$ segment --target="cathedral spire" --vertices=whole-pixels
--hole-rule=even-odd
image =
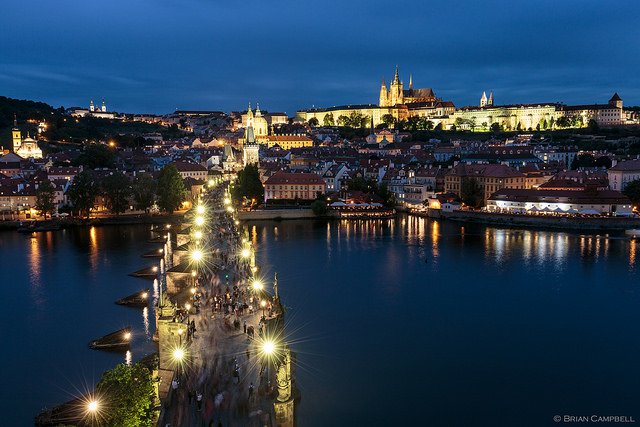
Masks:
[[[261,112],[259,107],[259,103],[257,101],[256,106],[256,114],[254,115],[258,116],[261,116]]]
[[[394,78],[393,84],[394,83],[399,83],[399,74],[398,65],[396,65],[395,73]]]
[[[412,82],[412,74],[410,74],[409,87],[410,91],[411,90],[413,85]]]
[[[386,83],[384,77],[382,77],[382,81],[381,86],[382,88],[386,89]]]

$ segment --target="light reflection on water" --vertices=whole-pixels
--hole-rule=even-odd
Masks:
[[[618,233],[602,234],[488,227],[404,216],[396,220],[318,221],[285,221],[278,223],[276,236],[273,223],[257,226],[257,233],[263,235],[259,261],[278,271],[283,297],[300,323],[311,323],[309,335],[320,334],[324,338],[299,350],[298,359],[322,372],[319,376],[300,370],[299,384],[304,387],[300,416],[306,426],[355,425],[335,415],[357,413],[359,425],[414,425],[409,418],[443,420],[456,413],[454,425],[517,425],[521,412],[533,421],[526,425],[545,425],[560,400],[575,408],[602,408],[601,384],[618,395],[604,403],[613,406],[640,399],[635,383],[622,379],[624,375],[637,379],[640,369],[636,362],[640,354],[640,283],[637,279],[637,244]],[[388,415],[376,410],[378,401],[400,409]],[[498,420],[487,419],[501,411],[509,413]],[[330,394],[332,401],[321,400]]]
[[[150,338],[149,319],[148,313],[149,311],[148,307],[144,307],[142,311],[143,324],[144,326],[145,335]],[[155,308],[155,303],[154,306]]]

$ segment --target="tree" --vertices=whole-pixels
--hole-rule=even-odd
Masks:
[[[244,198],[259,201],[263,199],[264,193],[264,188],[261,181],[257,165],[247,165],[244,169],[238,172],[236,181],[232,189],[232,197],[238,201]]]
[[[114,368],[105,372],[96,387],[96,393],[104,402],[104,406],[109,409],[103,412],[104,420],[104,425],[123,426],[152,426],[152,401],[154,389],[150,371],[139,362],[133,365],[119,364]]]
[[[313,201],[310,206],[312,210],[316,216],[322,216],[326,214],[328,210],[326,202],[318,199],[318,200]]]
[[[571,125],[571,121],[568,117],[564,116],[561,116],[556,120],[555,125],[560,128],[566,128],[570,126]]]
[[[628,183],[622,193],[626,195],[631,201],[633,205],[640,205],[640,180],[635,180]]]
[[[574,170],[583,167],[590,168],[596,166],[596,161],[593,155],[588,153],[584,153],[579,155],[575,157],[570,167]]]
[[[47,214],[52,214],[55,210],[55,187],[50,181],[46,180],[38,185],[38,187],[36,190],[36,199],[35,208],[41,212],[44,216],[45,220],[47,219]]]
[[[315,117],[313,117],[308,120],[308,122],[309,126],[313,127],[317,127],[319,124],[319,120]]]
[[[476,178],[463,178],[461,186],[461,199],[465,204],[475,208],[481,207],[483,203],[483,193],[481,187]]]
[[[114,166],[116,157],[114,151],[105,145],[101,144],[89,144],[84,147],[84,152],[73,161],[74,165],[81,165],[88,169],[103,168],[110,168]]]
[[[612,159],[607,156],[601,156],[596,159],[595,160],[594,166],[606,169],[608,169],[612,167]]]
[[[376,187],[376,194],[382,199],[385,206],[390,207],[395,207],[396,201],[395,194],[389,190],[386,183],[383,183]]]
[[[91,210],[93,208],[95,199],[98,193],[98,189],[92,173],[88,171],[83,171],[76,175],[68,191],[68,197],[72,205],[74,210],[78,212],[81,216],[88,218]]]
[[[362,114],[356,111],[352,111],[349,117],[349,118],[347,126],[350,126],[356,128],[361,127],[359,128],[365,127],[368,120],[368,118]]]
[[[166,212],[171,213],[178,209],[186,198],[187,193],[182,178],[177,169],[174,165],[170,164],[162,168],[159,175],[157,188],[158,204],[161,209]]]
[[[132,185],[132,192],[133,202],[135,209],[142,210],[148,213],[149,210],[153,205],[155,201],[156,184],[153,178],[150,174],[143,173],[136,176]]]
[[[590,119],[588,123],[588,127],[591,132],[598,132],[599,130],[599,126],[595,119]]]
[[[344,115],[340,115],[337,120],[337,125],[340,126],[348,126],[350,125],[350,121],[349,117]]]
[[[396,121],[395,117],[391,114],[383,114],[381,118],[382,122],[389,128],[395,126],[396,122]]]
[[[102,188],[106,201],[107,208],[113,213],[117,215],[125,211],[130,205],[131,187],[129,178],[121,172],[117,171],[105,178],[102,183]]]
[[[501,131],[501,127],[499,123],[497,122],[493,122],[490,127],[490,131],[494,133],[497,133]]]
[[[334,126],[335,122],[334,123],[334,118],[333,113],[326,113],[323,119],[323,125],[326,126]]]

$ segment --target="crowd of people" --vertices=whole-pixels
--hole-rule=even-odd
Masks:
[[[181,312],[177,320],[186,323],[188,350],[191,356],[180,375],[172,384],[172,425],[204,425],[215,426],[238,425],[238,421],[261,417],[267,412],[260,397],[273,392],[270,381],[265,372],[266,361],[257,356],[258,352],[256,341],[264,334],[266,319],[274,314],[273,298],[262,290],[253,289],[252,283],[254,271],[248,259],[237,254],[243,242],[232,215],[225,209],[219,209],[219,213],[209,215],[208,232],[204,233],[204,240],[211,258],[201,267],[191,299],[191,312]],[[223,190],[216,190],[208,198],[207,203],[212,211],[222,205]]]

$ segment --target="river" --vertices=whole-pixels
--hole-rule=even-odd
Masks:
[[[402,216],[395,220],[374,220],[350,222],[294,221],[248,223],[246,227],[256,247],[261,276],[270,280],[277,271],[279,291],[287,307],[287,331],[298,360],[297,381],[301,394],[298,415],[299,426],[412,425],[439,426],[527,426],[554,425],[553,416],[629,415],[640,423],[640,260],[637,243],[622,236],[504,229]],[[122,355],[88,350],[88,340],[130,324],[137,334],[131,354],[134,360],[153,348],[142,311],[114,305],[113,301],[151,283],[126,275],[152,262],[139,254],[158,246],[148,243],[148,225],[73,229],[31,237],[8,232],[0,234],[0,253],[5,291],[2,315],[4,350],[2,358],[5,385],[0,403],[3,415],[15,425],[28,425],[41,406],[54,404],[94,384],[104,370],[125,359]]]

